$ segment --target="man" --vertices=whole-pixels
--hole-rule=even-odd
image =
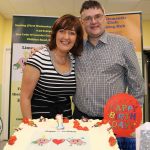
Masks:
[[[139,101],[142,106],[144,98],[144,81],[140,71],[140,68],[138,62],[133,45],[133,44],[124,37],[108,33],[105,30],[106,21],[106,17],[104,13],[104,10],[100,3],[96,1],[88,0],[83,3],[80,11],[82,24],[87,34],[87,39],[84,44],[84,49],[81,56],[77,57],[76,60],[75,73],[76,71],[76,83],[77,87],[75,97],[74,95],[73,100],[75,107],[73,117],[79,119],[83,117],[95,119],[103,119],[103,113],[104,107],[108,99],[113,95],[119,93],[125,93],[128,87],[128,93],[134,96]]]
[[[106,17],[104,13],[104,9],[99,2],[88,0],[90,1],[85,1],[82,5],[80,12],[81,16],[81,20],[88,37],[84,44],[84,49],[81,56],[76,59],[76,69],[75,67],[76,75],[76,79],[77,87],[75,96],[73,97],[73,101],[75,105],[74,118],[79,118],[79,119],[83,116],[89,118],[98,118],[103,119],[103,110],[106,103],[109,98],[113,95],[119,93],[125,93],[128,87],[128,93],[134,96],[142,105],[144,96],[144,82],[140,70],[138,62],[133,45],[126,38],[121,36],[108,33],[105,31]]]

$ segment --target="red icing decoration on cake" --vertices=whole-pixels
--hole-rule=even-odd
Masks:
[[[54,143],[58,145],[64,142],[66,140],[64,139],[54,139],[52,140],[53,142]]]
[[[24,124],[28,124],[30,126],[37,127],[37,126],[31,119],[31,121],[27,118],[23,118],[22,121]]]
[[[63,119],[63,123],[69,123],[69,119],[65,117]]]
[[[107,124],[109,121],[108,120],[104,118],[102,121],[103,124]]]
[[[17,139],[16,136],[10,136],[9,141],[8,139],[8,144],[11,145],[13,145]]]
[[[76,120],[73,122],[74,124],[73,128],[75,128],[79,130],[89,131],[88,127],[84,126],[83,128],[77,120]]]
[[[110,137],[109,140],[110,146],[114,146],[116,143],[116,139],[114,137]]]
[[[22,120],[24,124],[28,124],[29,123],[29,119],[27,118],[23,118]]]

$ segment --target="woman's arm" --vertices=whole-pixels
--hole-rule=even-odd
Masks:
[[[26,65],[25,69],[24,69],[22,81],[21,90],[21,95],[20,100],[21,110],[23,117],[32,118],[31,105],[31,100],[33,93],[33,92],[38,81],[40,76],[40,72],[37,68],[30,65]]]

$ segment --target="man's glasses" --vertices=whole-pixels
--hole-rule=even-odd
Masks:
[[[92,22],[93,18],[95,21],[101,21],[104,16],[104,14],[96,14],[96,15],[92,17],[93,16],[88,16],[82,19],[84,20],[84,21],[88,23]]]

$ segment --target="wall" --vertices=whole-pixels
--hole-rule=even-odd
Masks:
[[[12,20],[7,20],[9,19],[5,20],[5,24],[4,33],[4,49],[7,48],[11,48],[11,43],[12,29]]]
[[[3,61],[3,57],[4,51],[6,48],[10,48],[11,47],[11,43],[12,27],[12,20],[5,19],[0,13],[0,116],[1,116],[2,96],[2,77]]]
[[[0,106],[1,106],[2,96],[2,63],[3,51],[3,47],[4,33],[4,19],[0,13]],[[0,117],[1,115],[1,107],[0,108]]]

